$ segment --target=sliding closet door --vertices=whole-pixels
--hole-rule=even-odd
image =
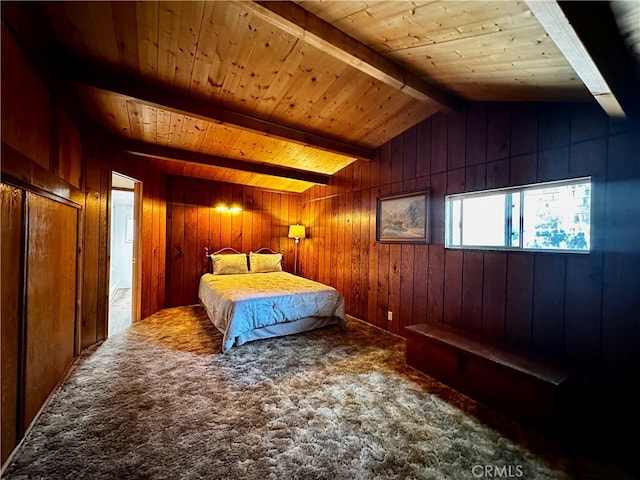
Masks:
[[[1,308],[0,312],[1,338],[1,423],[1,458],[3,464],[19,440],[18,424],[19,335],[22,289],[22,225],[24,192],[16,188],[2,184],[0,188],[0,215],[2,238],[0,243],[1,249]]]
[[[73,207],[27,192],[27,217],[26,300],[26,322],[24,388],[25,401],[24,425],[28,426],[73,361],[74,351],[76,303],[77,219],[78,211]]]

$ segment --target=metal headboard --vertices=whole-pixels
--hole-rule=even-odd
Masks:
[[[212,255],[223,254],[238,254],[242,253],[230,247],[225,247],[223,248],[218,250],[212,253]],[[209,251],[208,247],[205,247],[206,256],[207,255],[209,255]]]
[[[273,251],[272,249],[265,247],[263,247],[252,253],[261,254],[276,254],[281,252],[279,252]]]

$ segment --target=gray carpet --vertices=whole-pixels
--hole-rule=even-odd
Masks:
[[[567,450],[495,414],[454,391],[404,365],[405,340],[350,318],[347,328],[332,327],[293,336],[253,342],[220,354],[221,337],[198,306],[165,309],[83,353],[32,429],[4,473],[3,478],[84,479],[430,479],[518,478],[531,479],[581,478],[606,479],[630,478],[613,466]]]

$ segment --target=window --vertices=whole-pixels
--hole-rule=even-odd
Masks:
[[[445,246],[449,248],[478,248],[589,252],[590,246],[591,181],[588,177],[576,179],[464,194],[449,195],[445,197],[446,215]]]

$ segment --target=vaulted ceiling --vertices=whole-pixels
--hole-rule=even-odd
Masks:
[[[327,182],[330,176],[356,159],[370,159],[375,148],[438,111],[456,111],[469,101],[593,101],[594,97],[610,115],[622,115],[624,109],[634,108],[625,80],[634,76],[606,63],[612,47],[624,54],[638,52],[639,21],[637,1],[627,3],[603,20],[602,11],[612,12],[607,3],[571,2],[567,4],[531,1],[329,1],[261,2],[244,1],[42,2],[54,38],[57,72],[74,90],[91,120],[111,133],[126,151],[149,158],[168,173],[296,192]],[[597,21],[598,30],[615,17],[627,19],[610,27],[625,45],[611,47],[610,36],[604,54],[589,46],[590,40],[597,47],[603,32],[590,33]],[[599,10],[594,20],[587,10]]]

